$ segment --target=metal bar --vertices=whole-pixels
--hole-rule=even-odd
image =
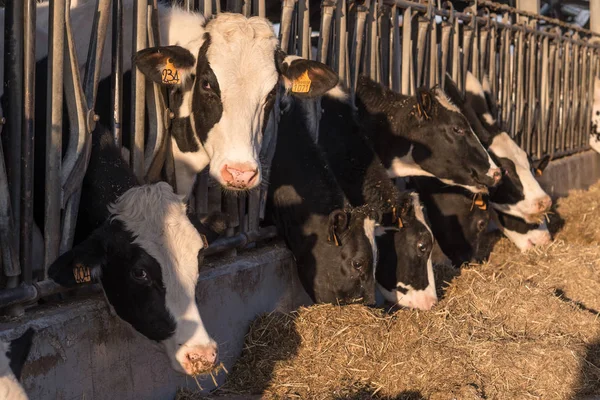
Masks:
[[[18,277],[21,273],[18,254],[15,248],[13,239],[14,231],[13,213],[12,211],[7,174],[5,167],[5,160],[2,142],[0,140],[0,254],[4,275],[8,277]]]
[[[7,173],[15,227],[20,228],[21,208],[21,185],[22,179],[21,175],[22,165],[21,160],[22,148],[24,89],[23,55],[24,39],[24,1],[9,1],[6,5],[4,33],[5,44],[4,49],[4,92],[6,96],[6,100],[3,105],[6,122],[2,139],[7,150],[5,154]],[[13,232],[11,238],[16,251],[19,252],[20,242],[20,235]]]
[[[295,0],[283,0],[282,13],[280,28],[280,46],[282,50],[286,53],[290,51],[290,37],[291,33],[293,12],[294,12]]]
[[[310,59],[311,48],[310,33],[311,35],[310,24],[309,26],[310,21],[309,0],[298,0],[298,34],[299,46],[300,54],[303,58]]]
[[[462,91],[462,80],[458,78],[460,78],[460,72],[459,68],[460,62],[460,53],[459,49],[460,41],[459,34],[460,32],[459,19],[456,18],[456,12],[452,11],[452,19],[454,26],[452,32],[452,80],[457,84],[458,88]]]
[[[412,12],[411,8],[407,8],[404,12],[403,19],[402,49],[402,82],[401,86],[402,94],[406,95],[410,95],[413,93],[413,89],[410,84],[412,67],[411,53],[412,43],[411,37],[412,31]]]
[[[335,65],[340,78],[346,85],[349,83],[346,79],[346,67],[347,69],[346,61],[347,43],[346,36],[347,38],[346,9],[346,1],[338,1],[336,5],[335,20],[336,24],[335,28],[336,36],[336,61]]]
[[[22,270],[22,281],[28,284],[32,282],[33,223],[33,194],[34,160],[35,112],[34,96],[35,92],[35,63],[36,5],[36,0],[25,0],[23,13],[24,29],[24,60],[23,64],[24,70],[29,72],[23,75],[24,83],[23,99],[24,103],[21,142],[21,184],[20,233],[20,263]]]
[[[354,98],[354,92],[356,88],[362,57],[362,52],[363,48],[365,27],[368,12],[369,2],[368,0],[364,5],[357,5],[355,27],[353,34],[353,45],[351,49],[353,63],[350,64],[351,72],[351,90],[352,98]]]
[[[145,111],[146,80],[144,76],[137,68],[132,73],[132,128],[130,133],[131,137],[130,160],[130,164],[136,176],[141,180],[144,176],[144,149]],[[147,47],[147,0],[135,0],[133,13],[136,19],[133,29],[133,35],[134,39],[133,46],[133,54]]]
[[[400,13],[398,7],[394,6],[392,9],[392,44],[391,55],[391,88],[396,92],[400,92],[401,88],[401,53],[400,32],[399,21]]]
[[[111,95],[113,112],[112,131],[115,142],[119,148],[122,146],[122,109],[123,87],[123,7],[122,0],[112,0],[112,45],[111,50],[112,54],[111,61]],[[189,5],[189,0],[186,0],[187,6]]]
[[[61,178],[63,95],[64,53],[65,0],[50,1],[50,38],[48,72],[48,99],[47,103],[48,125],[46,135],[46,150],[45,215],[44,237],[45,241],[44,270],[44,279],[47,275],[47,268],[59,255],[60,236]]]

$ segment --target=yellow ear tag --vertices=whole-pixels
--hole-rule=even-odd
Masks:
[[[310,91],[311,83],[312,82],[308,75],[308,70],[305,71],[305,72],[293,81],[292,87],[291,91],[295,93],[307,93]]]
[[[166,63],[161,75],[162,81],[165,84],[179,84],[180,80],[178,71],[172,62],[172,59],[169,58]]]
[[[84,283],[91,282],[91,272],[90,268],[85,266],[81,264],[76,264],[73,268],[73,273],[76,283]]]
[[[403,228],[403,222],[401,218],[399,216],[398,219],[398,226],[399,228]]]
[[[487,205],[484,201],[481,195],[477,195],[476,199],[474,203],[478,208],[485,211],[487,209]]]
[[[541,176],[543,175],[543,171],[540,169],[536,169],[535,172],[536,176]]]

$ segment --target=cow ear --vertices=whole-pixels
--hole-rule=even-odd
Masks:
[[[20,337],[10,342],[10,346],[7,355],[10,367],[17,380],[20,380],[22,369],[29,354],[33,340],[33,336],[35,332],[32,328],[28,328]]]
[[[193,72],[196,61],[194,56],[185,48],[178,46],[163,46],[148,48],[138,51],[134,57],[133,62],[142,73],[149,79],[156,83],[169,86],[181,85],[186,82]]]
[[[66,287],[72,287],[79,284],[90,283],[92,278],[100,275],[102,265],[106,262],[106,231],[104,225],[95,231],[84,241],[62,255],[52,263],[48,270],[48,274],[51,279],[60,285]]]
[[[417,103],[415,104],[415,108],[413,112],[413,115],[422,120],[427,120],[431,118],[433,98],[432,100],[433,95],[426,87],[422,87],[417,89],[416,97]]]
[[[229,218],[228,214],[218,211],[214,211],[200,220],[197,215],[192,213],[188,213],[188,217],[200,235],[206,239],[205,246],[206,247],[217,239],[223,236],[228,228]]]
[[[315,98],[323,95],[328,91],[334,88],[339,83],[339,77],[330,67],[322,63],[301,58],[297,56],[284,56],[279,50],[276,54],[276,60],[278,69],[283,79],[286,89],[293,95],[300,98]]]
[[[542,176],[545,169],[548,165],[550,161],[550,155],[545,155],[542,159],[538,161],[536,166],[534,167],[535,175],[538,176]]]
[[[339,209],[331,212],[329,216],[329,230],[328,241],[336,245],[341,247],[340,234],[346,230],[348,225],[348,217],[345,211]]]

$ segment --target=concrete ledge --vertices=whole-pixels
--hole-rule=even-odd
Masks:
[[[110,314],[104,298],[100,296],[40,307],[26,315],[26,319],[0,324],[0,339],[9,340],[19,335],[30,326],[37,330],[30,355],[23,371],[22,382],[30,398],[38,400],[53,399],[136,399],[173,399],[177,386],[197,389],[199,385],[207,391],[215,388],[211,377],[197,380],[180,375],[171,369],[169,361],[161,347],[138,334],[127,324]],[[197,298],[202,317],[208,331],[220,346],[220,358],[229,370],[241,352],[249,324],[258,314],[275,310],[289,311],[308,300],[297,278],[294,262],[291,254],[282,244],[246,252],[238,258],[219,260],[205,266],[197,288]],[[225,380],[225,372],[215,378],[220,385]]]
[[[540,180],[542,188],[553,198],[568,196],[568,191],[574,189],[586,189],[600,180],[600,154],[592,150],[551,161]]]

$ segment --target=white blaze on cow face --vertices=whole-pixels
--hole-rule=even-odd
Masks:
[[[366,236],[370,243],[372,248],[373,258],[373,277],[375,278],[377,264],[378,258],[378,251],[375,240],[376,232],[377,228],[379,227],[376,221],[370,218],[365,218],[363,225],[364,225],[364,231]]]
[[[531,229],[525,233],[521,233],[504,228],[501,227],[501,230],[505,236],[515,244],[522,252],[526,252],[536,246],[545,245],[549,244],[552,239],[545,220],[535,229]]]
[[[532,169],[526,153],[509,137],[507,133],[503,132],[494,137],[489,149],[497,156],[509,159],[514,163],[517,177],[510,177],[513,179],[518,179],[522,186],[524,199],[519,201],[515,204],[502,204],[492,203],[493,207],[502,212],[522,218],[529,223],[539,222],[540,215],[548,211],[552,203],[550,198],[540,185],[532,173]]]
[[[165,292],[166,307],[176,324],[175,332],[163,342],[174,369],[189,374],[205,371],[212,368],[217,358],[217,347],[206,331],[195,300],[195,290],[199,275],[198,254],[204,246],[204,242],[186,214],[186,208],[180,197],[175,194],[167,183],[162,182],[157,184],[138,187],[131,189],[124,194],[109,208],[113,218],[123,223],[126,229],[134,234],[134,243],[138,245],[157,261],[160,266]]]
[[[438,299],[435,284],[435,279],[433,270],[432,255],[432,249],[430,247],[427,262],[427,268],[428,286],[422,290],[416,290],[410,285],[398,282],[396,287],[404,290],[393,289],[391,292],[387,290],[379,284],[377,284],[378,288],[386,299],[391,302],[402,306],[424,310],[429,310],[437,303]],[[418,221],[424,225],[431,236],[431,243],[433,244],[434,236],[425,218],[421,204],[417,193],[411,193],[413,205],[415,211],[415,215]]]

